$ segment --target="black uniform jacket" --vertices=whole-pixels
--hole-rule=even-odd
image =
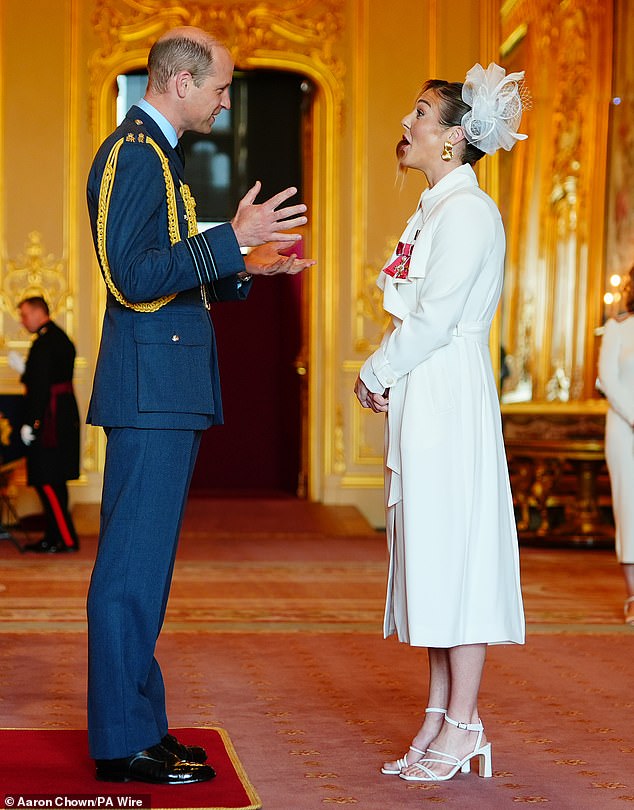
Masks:
[[[28,484],[33,485],[61,482],[79,478],[79,413],[72,386],[75,355],[75,347],[64,331],[50,320],[39,329],[28,356],[24,373],[21,378],[26,388],[24,422],[34,427],[35,441],[27,448],[27,462]]]

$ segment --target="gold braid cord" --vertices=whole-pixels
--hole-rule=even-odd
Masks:
[[[138,312],[155,312],[173,300],[177,294],[166,295],[150,302],[132,303],[126,300],[114,283],[107,258],[106,241],[107,220],[119,152],[124,142],[123,138],[115,143],[106,162],[100,188],[97,223],[97,243],[98,255],[105,282],[109,290],[118,302],[128,308]],[[168,229],[170,241],[172,246],[181,240],[178,224],[178,214],[174,184],[167,157],[152,138],[147,137],[145,142],[153,147],[161,162],[165,182],[168,217]],[[188,186],[181,182],[180,191],[186,211],[188,224],[188,236],[194,236],[198,232],[195,211],[195,202]]]

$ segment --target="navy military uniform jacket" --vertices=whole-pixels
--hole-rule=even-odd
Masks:
[[[182,162],[151,117],[134,105],[120,126],[104,142],[95,156],[87,184],[88,205],[96,251],[108,290],[102,335],[87,422],[106,427],[168,428],[199,430],[223,422],[216,345],[211,319],[202,299],[201,286],[210,301],[245,299],[250,287],[235,276],[246,268],[232,227],[227,223],[196,235],[194,204],[184,183]]]
[[[31,346],[21,380],[25,386],[24,422],[34,427],[35,441],[28,448],[26,453],[28,483],[33,486],[66,482],[79,477],[79,413],[72,386],[75,355],[75,347],[64,331],[51,320],[38,329],[37,336]]]

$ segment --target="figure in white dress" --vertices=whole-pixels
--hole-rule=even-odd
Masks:
[[[387,415],[386,446],[386,520],[390,556],[384,632],[414,646],[427,646],[430,670],[428,707],[421,727],[405,757],[384,764],[382,772],[418,782],[450,779],[458,770],[468,771],[472,757],[479,758],[481,776],[491,776],[491,753],[478,712],[477,701],[487,643],[523,643],[525,628],[519,576],[518,545],[501,425],[500,409],[488,344],[490,327],[502,289],[505,235],[497,205],[479,188],[472,166],[479,159],[526,137],[517,133],[522,110],[520,87],[523,73],[509,74],[493,63],[485,70],[478,64],[468,72],[465,84],[431,80],[423,86],[413,110],[402,121],[404,135],[396,148],[400,168],[423,171],[428,184],[395,252],[377,280],[392,322],[378,349],[365,361],[354,389],[362,406]]]
[[[629,272],[628,286],[625,292],[626,314],[616,319],[611,319],[606,322],[599,358],[599,376],[600,388],[607,398],[609,406],[606,418],[605,439],[605,453],[611,484],[613,511],[615,522],[615,546],[617,558],[622,565],[627,593],[624,609],[626,623],[634,627],[634,267]]]

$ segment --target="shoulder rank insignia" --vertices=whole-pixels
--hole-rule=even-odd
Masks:
[[[145,141],[145,134],[142,132],[138,134],[138,142],[140,143],[144,143]]]
[[[143,124],[143,121],[140,119],[135,119],[134,123],[139,126]]]
[[[135,135],[131,133],[128,133],[125,138],[126,142],[136,142]]]

